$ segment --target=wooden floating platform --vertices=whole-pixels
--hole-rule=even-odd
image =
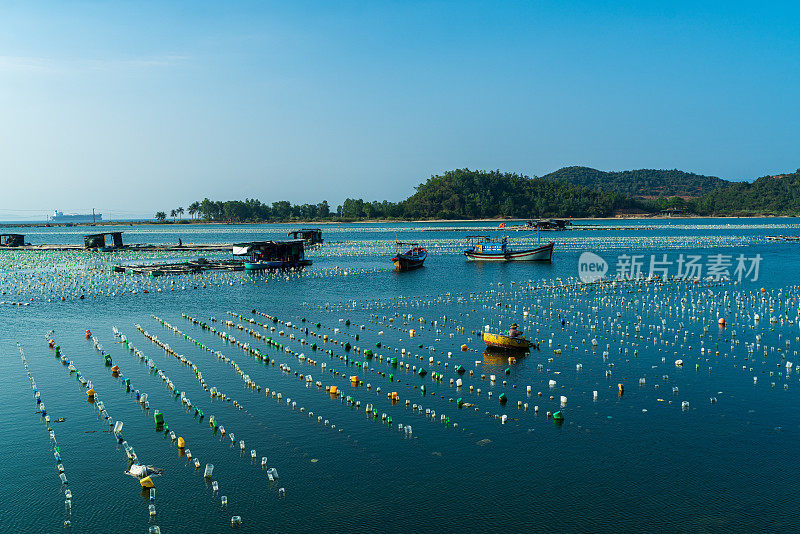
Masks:
[[[658,228],[654,226],[638,226],[580,225],[557,229],[547,228],[539,229],[543,232],[556,232],[586,230],[609,231],[636,230],[654,230]],[[516,232],[528,232],[532,234],[536,233],[537,227],[517,226],[507,226],[502,228],[496,227],[480,227],[479,232],[497,232],[501,233]],[[420,231],[427,232],[469,232],[476,231],[476,227],[456,227],[444,228],[438,227],[436,228],[424,228]]]
[[[109,251],[113,252],[126,251],[150,251],[183,252],[195,252],[214,251],[228,252],[232,251],[233,244],[184,244],[179,246],[174,244],[135,244],[113,248]],[[87,248],[82,244],[43,244],[39,245],[0,246],[0,250],[44,251],[71,251],[92,250]]]
[[[199,273],[208,270],[221,270],[238,271],[244,269],[244,263],[239,260],[232,260],[210,261],[201,258],[194,261],[175,263],[168,263],[141,265],[117,265],[112,268],[114,272],[130,274],[144,274],[155,277],[165,275],[175,275]]]

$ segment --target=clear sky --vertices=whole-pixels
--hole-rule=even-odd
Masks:
[[[593,1],[455,2],[368,1],[192,2],[2,2],[0,16],[0,220],[40,219],[51,210],[83,211],[95,208],[115,217],[151,216],[202,198],[280,200],[340,203],[346,197],[400,201],[431,175],[455,168],[501,169],[539,176],[570,164],[606,169],[675,168],[732,179],[748,179],[800,168],[800,2]]]

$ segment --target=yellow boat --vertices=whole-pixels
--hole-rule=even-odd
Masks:
[[[516,337],[511,337],[506,335],[489,333],[487,331],[483,336],[484,341],[488,347],[496,348],[506,350],[528,351],[530,343],[524,336]]]

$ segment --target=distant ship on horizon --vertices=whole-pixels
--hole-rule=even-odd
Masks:
[[[51,222],[78,223],[87,223],[102,222],[102,214],[98,213],[88,214],[65,214],[61,211],[55,210],[53,214],[47,219]]]

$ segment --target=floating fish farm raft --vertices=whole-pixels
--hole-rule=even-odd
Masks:
[[[198,260],[176,263],[164,263],[144,265],[117,265],[112,268],[114,272],[133,274],[143,274],[153,276],[189,274],[198,273],[209,270],[222,270],[237,271],[245,269],[242,261],[238,260],[229,260],[211,261],[200,258]]]

